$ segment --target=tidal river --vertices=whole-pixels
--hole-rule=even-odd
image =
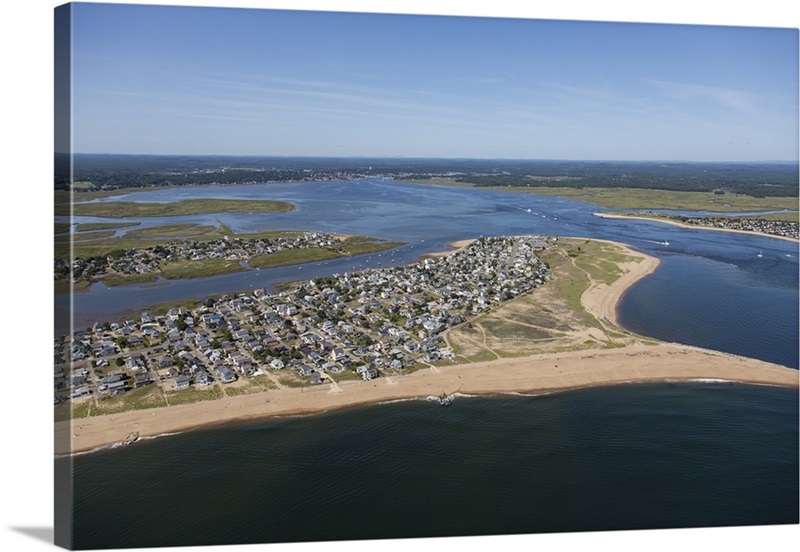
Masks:
[[[620,319],[627,328],[662,339],[711,348],[798,367],[798,244],[759,236],[679,228],[662,223],[597,218],[592,214],[603,209],[588,202],[487,190],[418,185],[379,179],[353,181],[197,187],[138,192],[108,198],[102,201],[166,202],[192,198],[276,199],[294,203],[296,210],[288,213],[211,215],[159,218],[123,219],[147,226],[187,222],[215,225],[217,218],[236,232],[251,232],[268,229],[292,229],[366,235],[407,243],[403,246],[386,252],[296,266],[257,270],[200,279],[166,281],[108,289],[102,283],[74,296],[74,326],[81,328],[98,321],[111,321],[156,303],[270,287],[276,283],[412,262],[424,253],[445,250],[448,242],[485,235],[539,234],[609,239],[622,242],[662,260],[660,269],[629,292],[621,304]],[[69,310],[69,296],[56,297],[56,306],[62,313]],[[100,220],[92,217],[78,217],[77,222]]]

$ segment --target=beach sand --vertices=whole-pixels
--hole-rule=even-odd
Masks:
[[[799,371],[761,361],[678,344],[660,343],[638,343],[624,347],[552,353],[433,368],[371,381],[347,381],[304,388],[287,388],[196,403],[83,418],[56,423],[56,454],[90,450],[124,440],[134,431],[140,438],[206,427],[235,420],[256,419],[273,416],[305,414],[400,399],[458,393],[480,395],[517,392],[527,393],[548,392],[593,386],[648,382],[709,380],[798,387]],[[659,260],[634,252],[645,260],[619,265],[628,272],[611,285],[599,284],[590,287],[582,297],[583,307],[606,324],[615,324],[617,303],[627,289],[656,268]]]
[[[463,249],[471,244],[477,240],[474,239],[468,239],[452,242],[447,244],[450,249],[448,251],[429,253],[425,254],[421,256],[422,259],[429,258],[433,258],[446,256],[457,252]]]

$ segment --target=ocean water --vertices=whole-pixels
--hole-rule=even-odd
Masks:
[[[71,465],[75,475],[74,547],[81,549],[631,529],[798,523],[798,391],[773,387],[710,383],[667,383],[582,389],[546,395],[460,398],[447,409],[424,400],[385,404],[306,417],[233,424],[140,442],[133,446],[56,460]],[[192,196],[285,199],[299,206],[292,214],[221,216],[223,222],[238,231],[291,228],[371,235],[408,243],[392,253],[206,279],[109,289],[98,286],[75,298],[76,319],[108,319],[164,298],[192,297],[269,286],[275,282],[413,261],[424,252],[442,250],[449,241],[482,235],[533,233],[615,239],[661,259],[659,270],[633,287],[620,303],[620,320],[630,330],[662,339],[744,355],[798,368],[798,244],[768,238],[681,228],[650,222],[603,219],[591,215],[601,208],[584,202],[497,192],[419,186],[375,179],[370,181],[211,187],[130,194],[124,200],[170,201]],[[195,217],[192,222],[213,223],[213,217]]]
[[[236,424],[147,441],[130,447],[75,457],[75,545],[79,548],[138,547],[580,531],[798,523],[798,396],[794,390],[732,384],[678,384],[668,385],[623,385],[528,397],[459,398],[448,408],[426,401],[410,401],[303,417]]]

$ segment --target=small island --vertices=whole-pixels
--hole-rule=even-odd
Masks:
[[[154,281],[160,278],[174,279],[203,277],[248,270],[290,265],[383,251],[403,244],[364,236],[346,236],[316,232],[284,231],[268,231],[244,234],[236,234],[218,220],[218,226],[191,224],[176,224],[128,230],[120,237],[114,236],[116,229],[126,226],[112,226],[108,233],[102,233],[94,227],[86,229],[87,224],[78,224],[76,232],[59,234],[56,242],[55,277],[56,291],[79,291],[100,280],[108,286]]]

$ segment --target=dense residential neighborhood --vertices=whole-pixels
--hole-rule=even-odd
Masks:
[[[800,225],[796,222],[750,218],[728,217],[680,217],[681,221],[687,224],[716,228],[740,230],[756,232],[797,239],[800,239]]]
[[[298,385],[311,385],[338,378],[375,379],[454,358],[441,334],[498,304],[533,290],[547,279],[548,267],[537,258],[536,251],[551,247],[555,238],[519,236],[482,238],[449,255],[426,258],[411,265],[336,275],[298,283],[287,291],[271,294],[263,290],[206,300],[199,308],[174,307],[161,316],[145,310],[138,318],[110,324],[99,324],[55,341],[55,401],[116,396],[144,386],[160,385],[166,393],[193,387],[201,389],[259,375],[289,374]],[[180,253],[197,255],[224,254],[210,241],[201,249]],[[317,233],[303,238],[319,244],[331,238]],[[229,247],[223,253],[247,255],[247,251]]]
[[[273,254],[280,251],[291,249],[332,248],[340,241],[333,235],[316,232],[287,237],[244,239],[228,236],[208,241],[191,240],[169,241],[155,246],[116,251],[107,255],[85,258],[77,257],[57,258],[55,262],[55,280],[70,279],[76,282],[110,274],[153,274],[160,271],[165,263],[186,260],[222,259],[234,261],[245,262],[254,257]]]

